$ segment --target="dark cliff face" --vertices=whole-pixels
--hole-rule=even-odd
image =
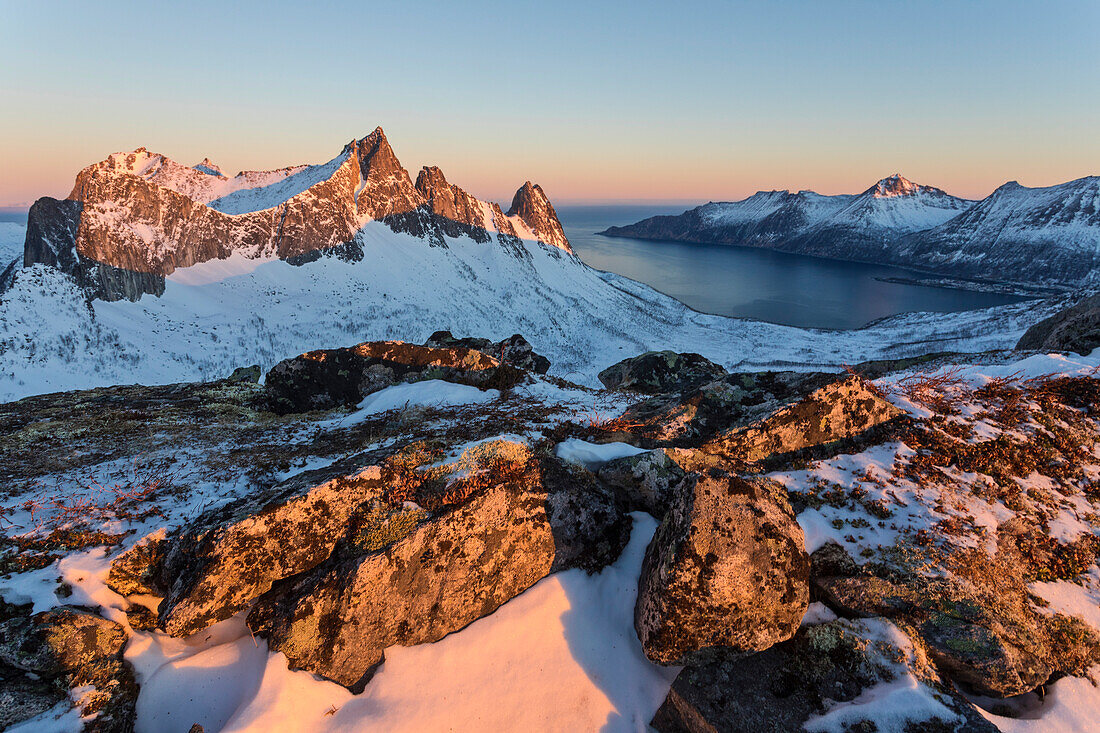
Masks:
[[[328,254],[358,260],[364,255],[355,235],[364,224],[376,220],[399,232],[422,238],[434,246],[446,247],[446,239],[466,236],[484,244],[495,240],[516,256],[526,256],[518,240],[529,235],[551,246],[571,251],[556,215],[541,189],[528,183],[516,194],[512,219],[496,205],[482,202],[448,181],[437,167],[423,169],[415,186],[379,127],[367,137],[350,142],[336,159],[320,166],[301,166],[266,172],[245,172],[229,180],[209,160],[190,168],[143,149],[113,156],[80,172],[68,201],[42,199],[34,207],[25,247],[24,267],[40,262],[83,277],[82,285],[96,297],[111,299],[163,292],[164,278],[176,269],[239,253],[251,258],[276,257],[301,265]]]
[[[77,201],[42,198],[33,205],[28,214],[27,235],[24,248],[23,267],[41,264],[56,268],[72,276],[81,285],[88,297],[111,301],[126,299],[136,301],[144,294],[162,295],[166,283],[162,275],[137,272],[116,267],[92,260],[79,253],[75,247],[82,204]]]

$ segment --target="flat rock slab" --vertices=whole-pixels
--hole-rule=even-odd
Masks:
[[[701,475],[679,492],[646,551],[641,572],[634,624],[648,658],[663,664],[682,664],[704,657],[716,648],[742,653],[758,652],[795,635],[809,603],[809,558],[805,550],[803,533],[781,487],[765,479],[748,480],[715,470]]]
[[[730,430],[717,436],[702,447],[703,451],[719,454],[736,461],[754,463],[808,449],[851,441],[870,434],[872,429],[901,417],[904,413],[858,377],[852,376],[821,387],[799,401],[784,407],[758,423]]]
[[[710,439],[722,432],[764,419],[782,408],[839,379],[838,375],[827,373],[769,372],[740,372],[705,381],[688,383],[684,389],[655,395],[627,409],[621,420],[636,435],[663,445],[690,447]]]

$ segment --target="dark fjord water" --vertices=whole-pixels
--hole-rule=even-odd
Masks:
[[[827,259],[747,247],[669,242],[604,237],[594,233],[613,225],[625,225],[650,216],[683,212],[685,206],[560,206],[557,210],[568,238],[583,261],[593,267],[641,281],[701,312],[757,319],[794,326],[839,329],[856,328],[878,318],[910,311],[954,312],[1021,301],[1017,296],[884,282],[876,278],[913,278],[914,272],[900,268]]]

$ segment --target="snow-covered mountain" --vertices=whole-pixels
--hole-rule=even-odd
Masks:
[[[1095,285],[1100,283],[1100,177],[1092,176],[1049,187],[1029,188],[1014,182],[1007,183],[957,217],[902,240],[896,251],[897,260],[930,269],[968,276],[1014,281],[1030,284],[1078,284]]]
[[[855,259],[878,259],[885,245],[902,235],[941,224],[969,207],[973,202],[948,195],[939,189],[914,183],[896,174],[880,181],[862,193],[826,196],[810,191],[763,191],[738,202],[712,202],[675,216],[653,217],[629,226],[609,228],[604,235],[758,246],[809,254]]]
[[[239,255],[248,259],[277,258],[301,263],[326,254],[351,259],[362,258],[354,237],[367,222],[380,221],[394,231],[412,234],[444,247],[444,237],[466,236],[483,243],[493,242],[518,254],[517,243],[524,237],[571,254],[557,216],[541,188],[528,182],[519,189],[507,215],[494,203],[480,201],[447,182],[440,170],[431,169],[414,184],[379,127],[367,137],[348,143],[337,157],[321,165],[290,167],[268,172],[244,172],[228,179],[207,162],[191,168],[144,149],[115,154],[81,171],[68,200],[39,199],[29,213],[23,266],[42,263],[72,274],[94,297],[110,300],[162,293],[165,276],[180,268]]]
[[[1009,182],[978,203],[954,197],[935,187],[916,184],[895,173],[858,195],[823,196],[805,191],[794,194],[784,191],[760,192],[739,202],[708,203],[677,216],[653,217],[628,226],[610,228],[602,234],[612,236],[757,246],[792,252],[859,261],[890,263],[932,271],[948,276],[1006,281],[1033,286],[1092,286],[1100,284],[1100,177],[1088,177],[1049,187],[1029,188]]]

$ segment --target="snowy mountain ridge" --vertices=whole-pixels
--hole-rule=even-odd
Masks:
[[[938,188],[914,183],[896,173],[857,195],[824,196],[810,192],[763,191],[741,201],[709,203],[677,216],[656,217],[602,232],[608,236],[660,239],[766,247],[785,251],[858,261],[881,262],[922,269],[953,277],[988,279],[1038,286],[1070,287],[1095,284],[1100,277],[1100,178],[1092,176],[1049,187],[1029,188],[1014,182],[1007,183],[979,202],[954,197]]]

